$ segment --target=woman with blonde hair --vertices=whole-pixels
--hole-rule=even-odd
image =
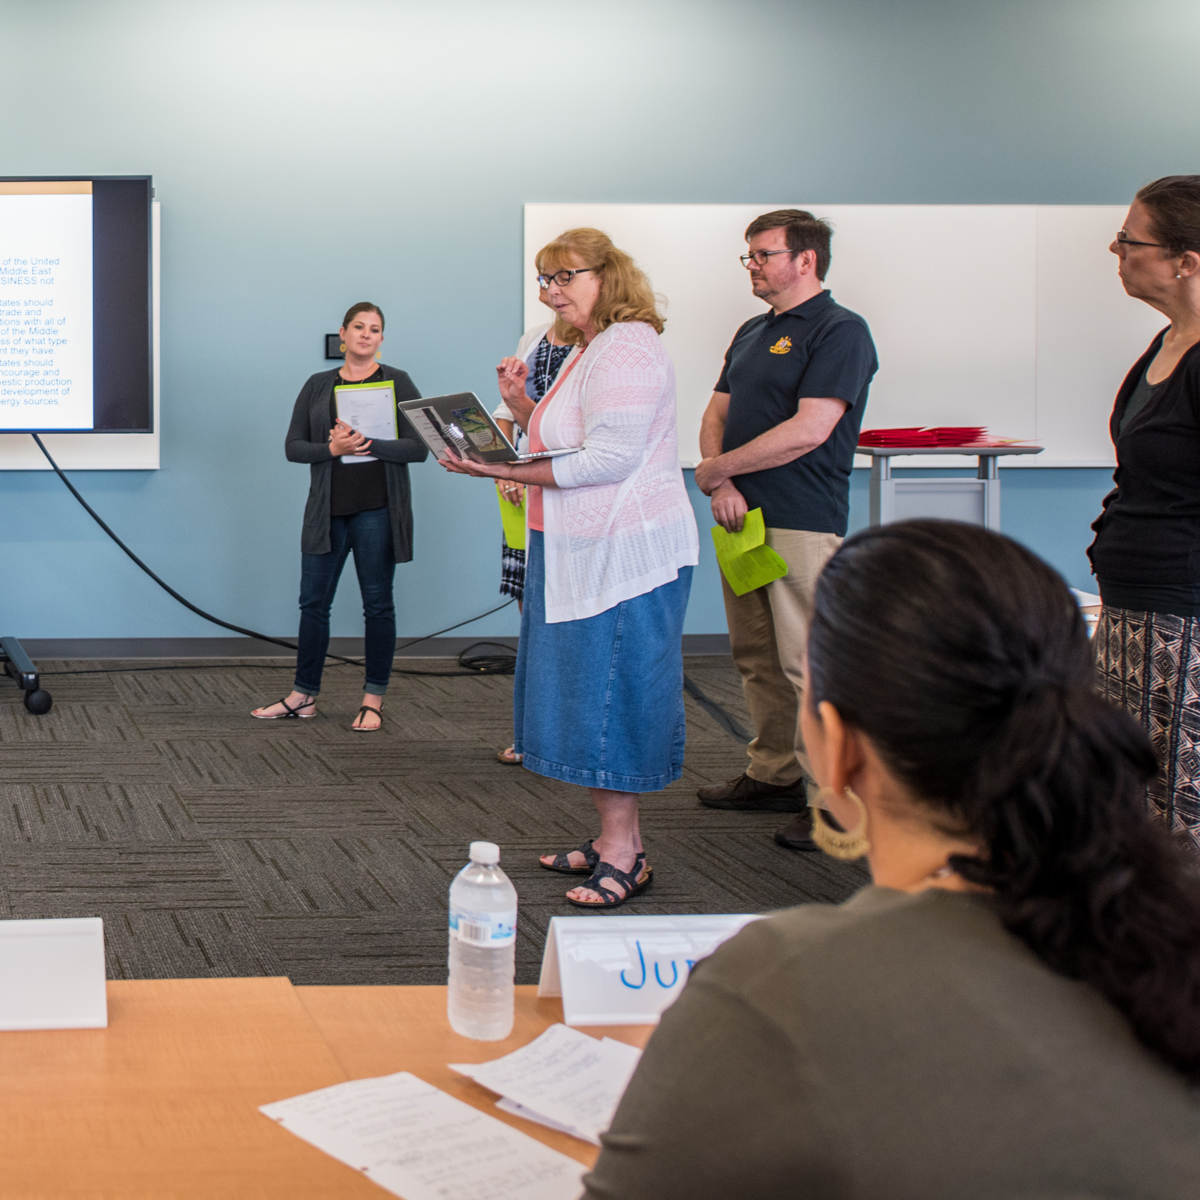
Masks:
[[[600,834],[574,851],[541,856],[545,869],[588,877],[566,897],[580,908],[617,907],[647,887],[652,877],[638,827],[639,795],[664,788],[681,774],[685,732],[682,698],[682,625],[699,546],[695,522],[678,461],[673,366],[658,337],[663,325],[649,281],[633,261],[599,230],[571,229],[538,251],[538,283],[565,328],[565,340],[580,347],[536,409],[525,394],[526,362],[506,357],[497,368],[501,393],[518,424],[528,431],[531,450],[574,449],[573,453],[519,465],[447,460],[442,465],[458,473],[515,480],[527,486],[528,534],[525,595],[514,696],[515,749],[528,770],[588,788],[599,816]]]

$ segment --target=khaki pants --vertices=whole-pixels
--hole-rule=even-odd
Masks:
[[[739,598],[721,577],[733,658],[741,676],[745,698],[757,733],[748,749],[750,764],[746,773],[758,782],[786,786],[811,773],[798,720],[804,685],[804,659],[817,576],[844,539],[832,534],[768,527],[765,541],[788,563],[788,575]]]

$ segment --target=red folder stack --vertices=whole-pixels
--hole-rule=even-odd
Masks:
[[[976,445],[987,441],[987,430],[983,427],[904,427],[861,431],[858,441],[859,445],[871,447],[954,447]]]

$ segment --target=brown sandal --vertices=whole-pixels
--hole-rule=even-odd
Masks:
[[[509,765],[522,765],[524,754],[516,754],[513,746],[511,746],[497,753],[496,757],[502,763]]]

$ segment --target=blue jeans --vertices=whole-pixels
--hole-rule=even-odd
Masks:
[[[386,693],[395,653],[396,629],[393,590],[395,564],[388,507],[383,507],[347,516],[332,516],[330,529],[331,549],[328,554],[303,554],[300,599],[300,618],[295,691],[314,696],[319,693],[324,663],[330,638],[330,610],[347,556],[352,552],[363,601],[365,624],[365,693],[382,696]]]

